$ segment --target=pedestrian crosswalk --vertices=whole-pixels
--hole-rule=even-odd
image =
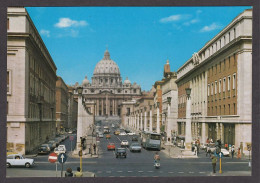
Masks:
[[[154,171],[148,170],[150,171],[134,170],[136,171],[130,170],[123,171],[121,170],[117,170],[111,171],[111,170],[109,171],[98,171],[95,173],[100,174],[105,174],[103,173],[107,174],[120,173],[118,174],[123,173],[121,174],[127,173],[131,174],[132,173],[137,173],[141,174],[146,173],[159,173],[174,174],[209,174],[212,172],[208,172],[202,171],[198,172],[186,171],[188,172],[180,171],[160,171],[156,170]]]

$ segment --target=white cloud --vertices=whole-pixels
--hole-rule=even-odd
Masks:
[[[75,20],[71,20],[70,18],[60,18],[58,23],[55,24],[55,27],[61,28],[74,27],[83,26],[87,26],[88,24],[87,22],[83,20],[79,21]]]
[[[40,34],[45,36],[50,37],[50,31],[42,29],[41,31],[40,29]]]
[[[171,16],[160,19],[160,22],[163,23],[172,22],[177,21],[181,19],[181,15],[171,15]]]
[[[212,24],[208,26],[204,26],[200,31],[201,32],[207,32],[222,28],[222,26],[215,23],[212,23]]]

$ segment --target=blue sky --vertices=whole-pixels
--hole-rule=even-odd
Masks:
[[[193,53],[198,51],[212,38],[226,26],[239,14],[250,7],[26,7],[28,12],[40,34],[57,67],[57,75],[61,76],[67,84],[81,83],[86,74],[91,81],[95,65],[102,59],[107,46],[112,59],[118,64],[123,80],[128,77],[131,82],[135,82],[141,85],[142,90],[150,90],[155,81],[163,79],[163,68],[168,58],[171,66],[171,71],[175,71],[191,57]]]

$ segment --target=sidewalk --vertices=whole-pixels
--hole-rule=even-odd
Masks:
[[[252,172],[250,171],[230,171],[222,172],[221,174],[217,171],[215,174],[211,172],[211,173],[207,175],[209,176],[251,176],[252,174]]]

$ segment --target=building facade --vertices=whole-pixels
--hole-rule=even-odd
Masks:
[[[86,76],[82,83],[83,89],[83,96],[90,102],[95,102],[95,115],[97,119],[101,119],[109,117],[120,118],[121,114],[121,109],[120,105],[121,105],[123,101],[131,100],[135,97],[141,96],[141,87],[135,83],[131,84],[130,79],[129,81],[127,77],[123,83],[121,77],[119,68],[117,64],[110,58],[110,53],[106,49],[103,59],[98,62],[95,68],[94,73],[92,79],[92,83],[88,80]]]
[[[7,9],[7,31],[8,35],[7,44],[7,122],[7,149],[23,154],[27,153],[38,148],[38,146],[54,136],[55,134],[55,101],[56,71],[57,69],[47,49],[25,8],[16,8],[12,7]]]
[[[73,129],[77,128],[77,122],[78,106],[78,102],[76,96],[74,94],[74,88],[70,86],[66,86],[68,87],[68,127],[69,129]]]
[[[211,139],[215,142],[220,139],[223,144],[234,145],[240,148],[244,153],[248,153],[247,146],[251,144],[252,125],[252,10],[248,9],[239,15],[227,26],[220,32],[202,48],[196,53],[177,71],[178,99],[178,135],[185,135],[186,97],[186,88],[191,88],[191,122],[192,136],[193,140],[200,139],[202,143],[206,142],[207,138]]]
[[[68,127],[68,103],[69,99],[68,92],[68,88],[67,86],[61,77],[58,76],[58,78],[56,82],[56,132],[59,133],[65,131]]]

